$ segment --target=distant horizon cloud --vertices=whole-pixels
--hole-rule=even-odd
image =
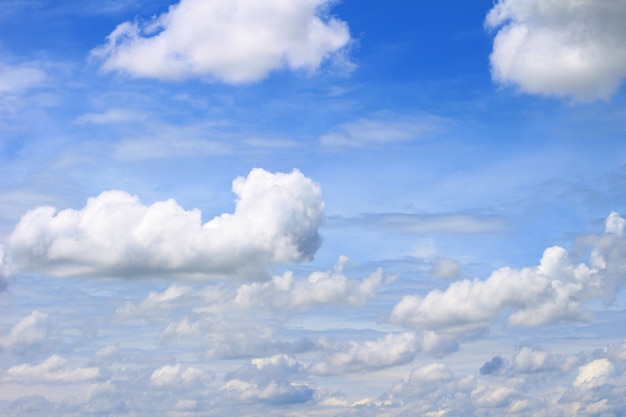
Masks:
[[[224,213],[202,224],[200,209],[186,210],[171,199],[144,206],[137,197],[121,191],[108,191],[88,200],[86,206],[79,210],[69,209],[58,211],[52,207],[39,207],[28,212],[23,216],[8,240],[3,268],[16,272],[41,272],[59,276],[104,276],[129,278],[154,275],[184,277],[198,280],[229,277],[259,278],[265,276],[267,267],[276,264],[305,261],[312,258],[321,243],[319,230],[323,217],[323,205],[320,186],[297,170],[287,173],[271,173],[262,169],[253,169],[246,178],[239,177],[233,181],[233,191],[238,197],[234,213]]]
[[[231,84],[242,84],[258,81],[268,76],[270,72],[282,69],[316,71],[324,61],[335,59],[349,66],[343,52],[352,40],[347,23],[330,15],[329,10],[334,2],[327,0],[296,0],[288,2],[277,0],[259,2],[252,0],[182,0],[169,7],[168,11],[148,22],[122,22],[107,36],[107,42],[91,51],[91,57],[100,60],[104,71],[125,73],[133,77],[142,77],[173,81],[194,78]]]
[[[622,1],[607,1],[585,0],[580,1],[556,0],[547,2],[539,0],[499,0],[486,16],[485,24],[488,29],[496,31],[490,61],[493,82],[503,85],[512,85],[525,93],[570,98],[580,101],[606,100],[616,93],[626,76],[626,50],[623,45],[626,34],[626,3]]]

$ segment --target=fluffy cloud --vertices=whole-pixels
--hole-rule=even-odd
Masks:
[[[120,71],[136,77],[147,77],[168,80],[177,80],[194,77],[236,84],[260,80],[273,70],[284,68],[311,71],[317,69],[324,60],[341,55],[341,50],[349,44],[350,36],[346,23],[330,16],[328,10],[332,2],[328,0],[273,0],[260,2],[253,0],[182,0],[177,4],[170,6],[168,11],[149,23],[123,22],[108,37],[107,43],[92,51],[92,55],[103,60],[103,69],[107,71]]]
[[[271,282],[246,284],[240,287],[234,300],[235,305],[246,307],[262,306],[274,309],[301,309],[317,305],[332,304],[347,304],[355,306],[361,306],[374,297],[383,280],[383,274],[381,268],[362,280],[352,280],[347,278],[341,273],[348,259],[342,255],[332,271],[323,271],[313,272],[306,280],[296,280],[290,270],[281,276],[274,276]]]
[[[434,329],[445,329],[462,332],[487,327],[499,314],[508,313],[508,323],[512,325],[535,326],[566,320],[580,320],[587,316],[582,307],[582,302],[602,297],[612,297],[624,284],[626,244],[618,231],[621,217],[614,212],[607,219],[605,234],[584,239],[594,245],[591,255],[591,267],[583,263],[574,266],[565,248],[552,247],[545,250],[539,266],[520,269],[503,268],[494,272],[485,280],[466,280],[455,282],[444,291],[434,290],[425,296],[411,295],[405,296],[394,308],[390,317],[391,322],[415,328]]]
[[[292,357],[283,354],[265,358],[253,359],[250,365],[241,368],[234,372],[227,375],[227,380],[221,389],[227,396],[243,402],[260,402],[272,404],[284,404],[301,403],[311,400],[315,391],[305,379],[303,372],[303,365]]]
[[[18,347],[22,348],[42,342],[47,339],[50,325],[48,315],[35,310],[29,315],[25,317],[15,324],[7,336],[0,338],[0,347],[4,348],[13,347]]]
[[[100,371],[97,367],[74,368],[69,365],[66,359],[57,355],[53,355],[39,364],[34,365],[26,364],[14,366],[10,368],[6,371],[6,376],[10,381],[31,382],[44,382],[67,383],[73,383],[94,380],[100,376]]]
[[[8,255],[14,267],[22,271],[38,271],[59,276],[90,275],[128,277],[147,275],[154,273],[175,275],[198,279],[234,276],[256,277],[263,274],[267,266],[278,263],[295,262],[311,259],[320,244],[318,229],[323,217],[323,205],[319,186],[296,170],[290,173],[270,173],[261,169],[253,169],[246,178],[240,177],[233,181],[233,191],[238,197],[235,212],[218,216],[202,224],[200,210],[186,211],[172,199],[147,206],[141,204],[138,198],[121,191],[109,191],[88,200],[86,206],[79,210],[68,209],[58,212],[53,207],[40,207],[25,213],[9,239]]]
[[[166,365],[153,371],[150,378],[150,384],[156,387],[179,388],[185,387],[203,380],[212,379],[212,374],[208,377],[206,376],[204,371],[198,368],[192,367],[187,367],[184,371],[180,364],[174,365]]]
[[[571,0],[500,0],[486,16],[486,25],[491,28],[498,28],[490,58],[493,78],[496,82],[515,85],[526,93],[560,96],[570,96],[580,100],[607,98],[615,92],[626,75],[626,51],[623,47],[623,41],[626,37],[626,3],[621,1]]]
[[[593,361],[581,367],[577,376],[573,383],[574,387],[580,388],[584,387],[587,388],[591,388],[605,384],[607,382],[607,378],[614,372],[614,366],[608,359],[602,358]]]
[[[337,352],[331,354],[322,360],[311,365],[309,370],[312,374],[324,376],[371,370],[409,363],[422,348],[422,340],[417,334],[409,332],[395,334],[391,333],[382,338],[372,341],[367,341],[362,343],[350,342]]]

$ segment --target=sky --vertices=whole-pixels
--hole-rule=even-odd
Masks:
[[[133,0],[99,1],[4,0],[0,5],[0,409],[3,416],[375,416],[623,416],[626,412],[626,97],[626,2],[622,0],[446,0],[437,2],[352,0]]]

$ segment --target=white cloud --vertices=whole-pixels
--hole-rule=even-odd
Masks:
[[[53,207],[40,207],[25,213],[9,239],[8,253],[12,264],[22,271],[38,271],[60,276],[91,275],[125,277],[145,276],[154,273],[175,275],[198,279],[229,276],[259,277],[272,264],[310,260],[320,244],[318,229],[323,217],[323,205],[319,186],[296,170],[290,173],[270,173],[261,169],[252,169],[247,178],[239,177],[233,181],[233,191],[238,197],[234,214],[223,214],[201,224],[201,212],[197,209],[186,211],[172,199],[147,206],[141,204],[138,198],[121,191],[108,191],[88,200],[86,206],[79,210],[68,209],[58,212]]]
[[[6,371],[6,375],[10,381],[31,382],[45,382],[72,383],[93,380],[100,376],[100,370],[96,367],[74,368],[69,365],[66,359],[54,354],[39,364],[33,365],[26,364],[14,366],[10,368]]]
[[[270,357],[253,359],[249,365],[243,367],[228,375],[226,383],[222,386],[221,391],[227,394],[227,396],[245,402],[263,402],[273,404],[279,404],[300,403],[308,401],[313,397],[314,389],[307,381],[303,373],[303,364],[289,356],[281,354]]]
[[[580,388],[582,387],[591,388],[605,384],[607,379],[614,371],[614,366],[608,359],[602,358],[593,361],[581,367],[577,376],[573,383],[574,387]]]
[[[123,22],[108,37],[107,43],[93,50],[92,55],[103,60],[102,68],[107,71],[120,71],[136,77],[147,77],[168,80],[177,80],[194,77],[234,84],[256,81],[266,77],[271,71],[284,68],[312,71],[318,68],[323,61],[342,54],[342,50],[350,43],[350,35],[346,23],[330,16],[327,12],[333,2],[326,0],[272,0],[261,2],[253,0],[182,0],[177,4],[170,6],[168,11],[149,23]]]
[[[348,304],[354,306],[361,306],[374,297],[383,280],[383,274],[381,268],[362,280],[349,279],[341,273],[348,258],[341,256],[333,271],[319,271],[311,273],[306,280],[299,280],[295,279],[292,272],[288,271],[281,276],[275,276],[270,282],[246,284],[240,287],[234,300],[235,304],[244,307],[262,306],[273,309],[302,309],[318,305],[333,304]]]
[[[156,387],[180,388],[199,383],[206,380],[212,380],[213,376],[212,374],[207,376],[203,370],[195,367],[188,367],[183,370],[181,364],[174,365],[166,365],[153,371],[150,378],[150,384]]]
[[[43,342],[47,338],[50,325],[50,322],[47,314],[35,310],[29,315],[25,317],[15,324],[7,336],[0,338],[0,347],[6,348],[11,347],[26,347]]]
[[[372,370],[409,363],[422,348],[422,340],[417,334],[410,332],[391,333],[382,338],[372,341],[348,343],[340,349],[321,360],[312,364],[309,369],[311,374],[324,376]]]
[[[524,347],[514,356],[513,363],[514,370],[518,372],[529,373],[542,371],[549,367],[551,356],[549,352],[542,350],[533,349],[526,347]]]
[[[445,291],[433,290],[424,296],[414,295],[405,296],[394,308],[390,317],[390,322],[416,328],[458,331],[463,332],[487,327],[500,314],[508,314],[508,323],[512,325],[537,326],[564,320],[582,320],[589,316],[583,309],[583,302],[603,297],[611,299],[624,284],[626,242],[615,230],[621,224],[619,215],[613,213],[607,218],[605,235],[587,237],[581,240],[594,246],[590,257],[591,267],[583,263],[574,265],[565,249],[555,246],[545,250],[539,266],[519,269],[503,268],[495,271],[485,280],[465,280],[452,283]]]
[[[174,307],[178,301],[180,301],[182,297],[190,292],[191,288],[174,284],[161,293],[154,292],[150,292],[147,298],[136,304],[128,302],[116,311],[117,318],[128,318],[143,315],[151,315],[163,311],[167,311]]]
[[[517,85],[522,92],[573,98],[580,100],[606,99],[616,92],[621,82],[626,76],[626,51],[622,45],[626,35],[626,5],[623,1],[571,0],[500,0],[486,16],[486,25],[491,28],[498,28],[490,58],[493,78],[497,83]]]
[[[336,147],[357,147],[388,144],[418,140],[422,140],[443,129],[444,124],[450,123],[444,118],[427,114],[399,115],[386,112],[382,112],[371,117],[358,119],[340,125],[335,129],[321,136],[320,141],[323,146]]]
[[[440,363],[433,363],[413,370],[408,378],[408,382],[425,384],[449,381],[453,379],[453,374],[447,365]]]

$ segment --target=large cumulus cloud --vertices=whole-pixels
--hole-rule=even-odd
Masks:
[[[174,80],[196,77],[235,84],[260,80],[273,70],[284,68],[309,71],[317,69],[324,60],[339,55],[341,51],[350,41],[350,34],[346,23],[328,15],[329,0],[268,0],[261,2],[254,0],[181,0],[178,4],[172,5],[168,11],[149,23],[123,22],[109,36],[106,44],[94,50],[91,54],[103,60],[103,69],[109,71],[121,71],[132,76]]]
[[[622,46],[626,35],[626,3],[622,1],[572,0],[499,0],[486,17],[486,26],[498,29],[490,59],[493,79],[498,83],[515,85],[522,91],[527,93],[574,98],[580,100],[590,100],[608,98],[615,92],[626,75],[626,49]]]
[[[7,251],[9,263],[15,271],[35,271],[60,276],[86,275],[128,277],[143,276],[151,274],[173,275],[199,279],[234,276],[255,277],[263,274],[266,268],[272,264],[304,261],[312,258],[320,243],[318,228],[322,220],[324,207],[319,186],[296,169],[290,173],[271,173],[261,169],[253,169],[246,178],[240,177],[233,181],[233,190],[238,198],[234,213],[223,214],[203,223],[199,209],[186,210],[171,199],[145,206],[136,197],[121,191],[108,191],[88,200],[86,206],[79,210],[69,209],[58,211],[52,207],[39,207],[25,214],[10,237]]]

